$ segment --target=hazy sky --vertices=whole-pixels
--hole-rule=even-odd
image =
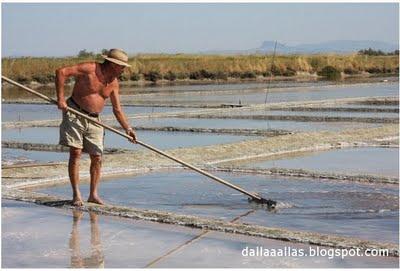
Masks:
[[[82,49],[98,52],[103,48],[123,48],[130,54],[141,52],[162,52],[166,53],[185,52],[197,52],[211,50],[250,49],[259,47],[264,40],[277,40],[281,43],[292,45],[302,43],[311,43],[335,40],[373,40],[389,42],[394,44],[398,43],[399,4],[395,3],[377,4],[357,3],[353,4],[341,3],[330,4],[304,3],[257,3],[239,4],[219,3],[209,4],[205,3],[193,4],[176,3],[172,4],[162,3],[145,4],[139,3],[96,3],[92,4],[72,3],[61,4],[43,3],[2,3],[2,56],[58,56],[75,55]]]

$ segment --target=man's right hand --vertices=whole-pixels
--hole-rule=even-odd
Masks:
[[[63,111],[64,112],[68,111],[67,110],[67,102],[66,104],[65,100],[59,100],[57,104],[58,108],[59,109]]]
[[[126,134],[130,136],[131,138],[132,139],[128,139],[133,143],[136,143],[137,137],[135,132],[131,127],[126,130]]]

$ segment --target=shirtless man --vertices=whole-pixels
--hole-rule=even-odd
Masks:
[[[82,206],[83,203],[79,188],[79,162],[82,152],[87,152],[90,156],[91,161],[90,168],[90,193],[88,198],[88,202],[100,204],[104,204],[97,192],[100,177],[104,138],[104,129],[100,126],[72,113],[67,110],[67,106],[75,109],[87,115],[95,120],[99,120],[99,113],[103,110],[107,97],[111,100],[114,115],[122,127],[131,138],[134,144],[136,141],[136,134],[128,122],[120,104],[118,79],[125,67],[129,67],[127,54],[119,49],[111,49],[108,53],[103,63],[89,62],[61,68],[56,70],[56,77],[55,81],[57,94],[58,108],[63,111],[63,120],[60,126],[60,144],[70,147],[70,154],[68,168],[69,176],[73,193],[73,197],[72,204],[76,206]],[[71,97],[66,100],[64,93],[64,84],[67,78],[71,77],[75,77],[75,83]]]

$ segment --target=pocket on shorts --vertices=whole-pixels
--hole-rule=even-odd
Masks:
[[[82,119],[75,115],[74,113],[68,111],[65,113],[65,117],[63,120],[63,125],[79,132],[80,133],[84,133],[86,129],[85,127],[85,123],[82,122]]]

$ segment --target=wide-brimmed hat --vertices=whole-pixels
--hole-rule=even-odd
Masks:
[[[132,66],[128,64],[128,56],[123,50],[119,49],[112,49],[110,50],[109,50],[107,55],[102,55],[102,57],[109,61],[117,64],[123,66],[127,67],[131,67]]]

